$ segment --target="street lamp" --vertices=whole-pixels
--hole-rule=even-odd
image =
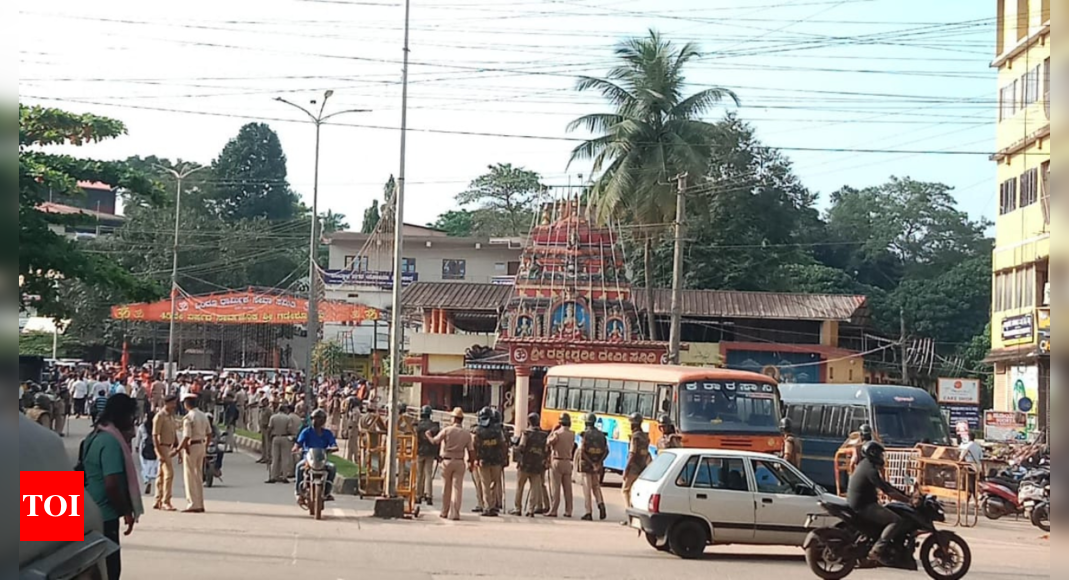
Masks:
[[[171,309],[169,335],[169,343],[168,364],[166,372],[167,382],[173,382],[176,377],[176,325],[178,284],[177,279],[179,259],[180,224],[181,201],[183,190],[183,183],[186,178],[197,172],[204,170],[206,166],[195,166],[183,165],[180,169],[171,168],[161,165],[157,165],[158,169],[169,174],[175,179],[177,184],[176,191],[175,226],[173,244],[173,262],[171,280],[172,284],[171,291]]]
[[[295,108],[304,113],[315,126],[315,161],[311,228],[309,254],[308,320],[307,324],[308,340],[308,350],[306,364],[306,384],[305,391],[306,403],[310,412],[313,404],[312,389],[314,348],[317,342],[319,332],[317,284],[318,214],[319,180],[321,128],[330,119],[345,114],[370,112],[370,110],[360,109],[344,110],[325,115],[326,104],[334,94],[334,90],[326,90],[319,106],[318,114],[314,114],[306,108],[277,96],[275,100]],[[318,103],[314,100],[310,102],[314,106]]]

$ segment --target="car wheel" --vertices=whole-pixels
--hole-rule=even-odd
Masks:
[[[683,559],[695,559],[701,557],[708,543],[708,532],[706,528],[694,520],[684,520],[675,524],[669,532],[668,544],[673,554]]]
[[[670,547],[668,541],[663,541],[656,535],[649,533],[644,533],[646,540],[651,547],[662,552],[670,552]]]

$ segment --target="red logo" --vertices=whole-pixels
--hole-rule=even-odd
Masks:
[[[53,541],[57,542],[80,541],[84,539],[84,519],[86,498],[84,487],[84,474],[80,472],[31,472],[21,471],[20,476],[20,541]]]

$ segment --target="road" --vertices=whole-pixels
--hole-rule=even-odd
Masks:
[[[685,561],[653,551],[636,533],[615,523],[624,517],[619,488],[607,489],[611,520],[603,523],[505,517],[490,520],[473,515],[474,495],[470,482],[465,494],[465,513],[462,522],[444,522],[433,509],[415,521],[380,521],[371,517],[373,502],[344,497],[328,506],[328,519],[317,523],[294,505],[292,487],[263,484],[267,472],[251,456],[237,452],[226,457],[224,482],[206,493],[208,514],[198,515],[149,511],[123,546],[124,578],[151,580],[232,579],[281,580],[343,580],[371,578],[384,580],[551,579],[616,580],[634,578],[752,580],[757,577],[784,580],[813,578],[796,548],[711,547],[703,561]],[[974,566],[969,578],[1034,580],[1050,578],[1050,545],[1035,529],[1020,522],[982,522],[979,528],[963,531],[974,553]],[[906,573],[890,571],[860,571],[854,577],[878,580],[908,577]],[[75,422],[67,445],[72,454],[89,427],[84,420]],[[176,507],[184,507],[181,477],[176,483]]]

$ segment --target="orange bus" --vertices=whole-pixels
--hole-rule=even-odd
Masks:
[[[564,365],[551,368],[546,375],[541,428],[548,430],[556,428],[563,413],[571,414],[573,431],[578,435],[584,428],[584,416],[592,412],[597,415],[599,428],[609,436],[610,456],[606,463],[607,471],[622,472],[625,466],[631,433],[628,416],[638,411],[645,419],[644,424],[654,448],[661,436],[658,418],[665,414],[671,417],[681,435],[684,447],[741,450],[770,453],[782,451],[783,440],[778,426],[782,415],[778,384],[770,377],[756,373],[723,369],[656,365],[596,364],[592,365]]]

